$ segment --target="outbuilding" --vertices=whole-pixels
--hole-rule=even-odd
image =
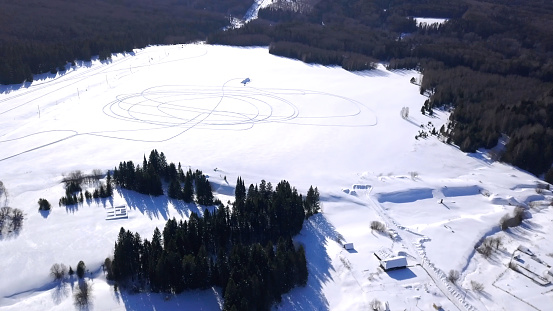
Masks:
[[[383,259],[380,262],[381,267],[386,271],[390,270],[395,269],[405,268],[407,265],[407,261],[405,256],[394,256],[396,257],[391,257]]]

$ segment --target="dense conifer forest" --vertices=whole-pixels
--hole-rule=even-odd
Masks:
[[[101,60],[108,60],[112,53],[132,52],[133,48],[141,48],[151,44],[163,44],[184,43],[197,40],[204,40],[209,33],[220,30],[229,24],[229,17],[235,15],[242,16],[252,4],[250,0],[158,0],[154,1],[144,0],[77,0],[73,1],[61,0],[36,0],[16,1],[0,0],[0,84],[9,84],[33,81],[33,74],[62,71],[76,61],[87,61],[96,56]]]
[[[143,164],[134,166],[133,161],[121,162],[114,172],[114,182],[121,187],[151,195],[163,195],[162,179],[169,184],[167,194],[173,198],[206,206],[202,216],[192,213],[187,221],[169,219],[162,231],[156,228],[151,239],[143,238],[138,234],[121,228],[114,249],[113,257],[105,259],[104,266],[110,279],[131,290],[178,293],[191,289],[204,289],[216,285],[223,289],[225,310],[269,310],[273,303],[280,301],[282,295],[296,286],[306,285],[308,274],[304,247],[293,243],[292,237],[299,233],[305,219],[319,212],[320,206],[318,189],[311,186],[305,197],[286,181],[281,181],[273,188],[272,183],[262,180],[259,185],[251,184],[247,189],[243,180],[238,176],[235,191],[235,201],[226,205],[214,199],[208,179],[200,170],[183,172],[181,165],[168,164],[163,153],[153,149],[148,158],[144,157]]]

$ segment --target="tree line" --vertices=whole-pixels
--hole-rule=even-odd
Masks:
[[[250,185],[247,190],[243,181],[239,176],[235,191],[235,201],[229,206],[220,205],[212,211],[205,209],[202,218],[193,212],[188,220],[168,220],[163,230],[155,229],[151,240],[144,239],[138,234],[121,228],[115,245],[113,258],[106,258],[105,265],[109,278],[121,285],[135,289],[178,293],[191,289],[203,289],[213,286],[222,287],[224,296],[224,310],[269,310],[273,303],[280,301],[282,295],[294,287],[306,285],[308,274],[304,246],[294,244],[291,237],[299,233],[306,218],[318,212],[320,208],[318,189],[311,187],[305,198],[286,181],[279,182],[274,190],[271,183],[263,181],[258,185]]]

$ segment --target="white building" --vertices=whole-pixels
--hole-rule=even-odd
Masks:
[[[396,257],[391,257],[383,259],[380,262],[381,267],[386,271],[393,269],[405,268],[407,265],[407,261],[405,256],[394,256]]]

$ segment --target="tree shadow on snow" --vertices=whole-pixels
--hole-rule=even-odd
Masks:
[[[69,296],[70,291],[69,289],[69,285],[64,281],[59,281],[57,285],[55,286],[53,291],[51,292],[52,300],[56,305],[60,304],[65,298]]]
[[[196,213],[198,215],[203,215],[203,214],[198,207],[194,202],[188,203],[185,202],[180,200],[174,199],[169,199],[173,206],[181,217],[185,217],[189,218],[192,213]]]
[[[284,295],[281,303],[275,307],[279,310],[330,310],[328,302],[322,291],[324,284],[332,280],[331,273],[334,269],[331,262],[331,258],[327,255],[326,246],[329,243],[342,243],[344,239],[327,220],[322,214],[316,214],[303,224],[304,226],[300,233],[295,239],[304,245],[307,261],[309,275],[307,285],[304,287],[295,288],[289,293]]]
[[[42,210],[40,211],[39,211],[41,215],[43,218],[47,219],[50,214],[50,210]]]
[[[131,208],[139,211],[143,214],[148,216],[151,219],[155,218],[159,219],[160,217],[167,221],[168,218],[168,207],[169,201],[166,195],[154,196],[142,194],[132,191],[125,189],[119,189],[118,187],[117,191],[125,200],[127,205]]]
[[[178,295],[166,293],[132,293],[124,289],[119,291],[119,295],[126,310],[218,310],[222,309],[221,295],[220,290],[214,288],[206,290],[198,290],[186,291]]]

